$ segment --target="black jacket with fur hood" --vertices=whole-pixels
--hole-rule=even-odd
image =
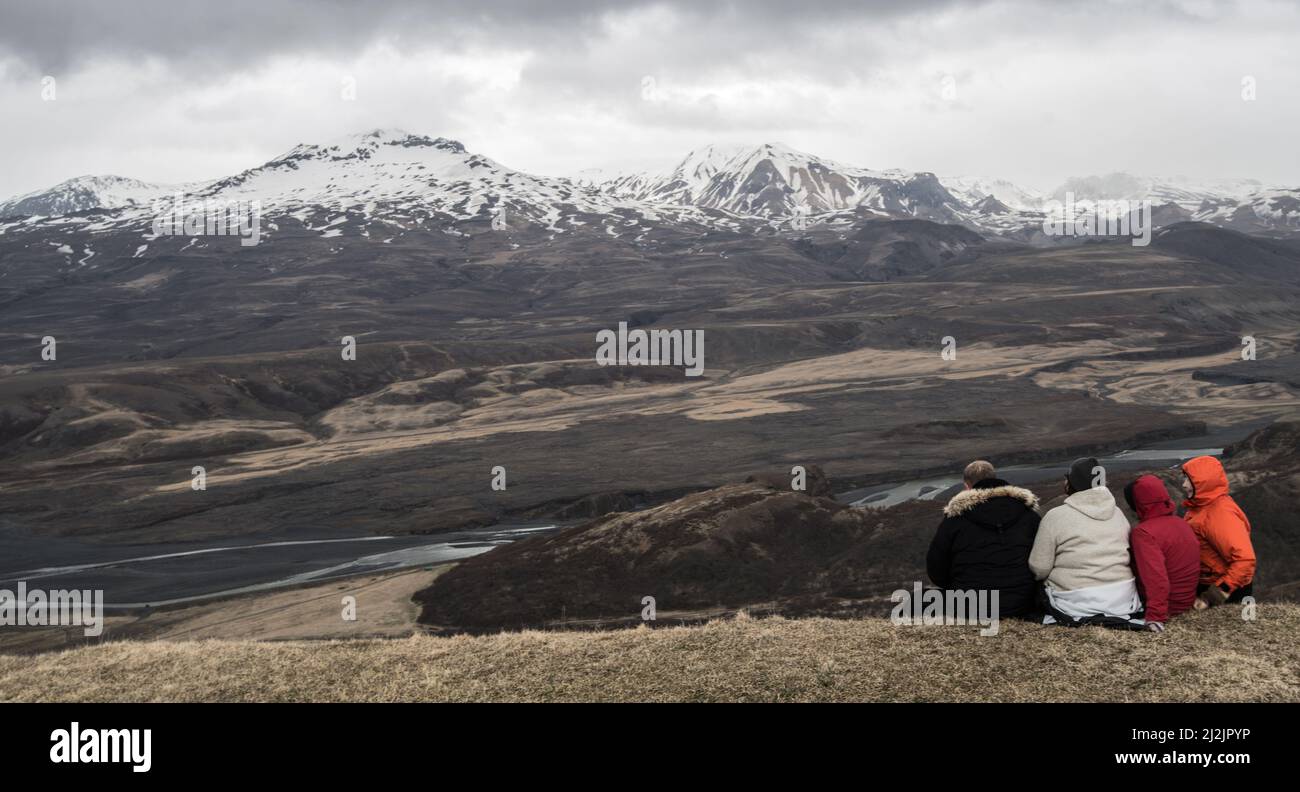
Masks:
[[[934,584],[948,590],[999,590],[999,610],[1002,617],[1024,616],[1037,610],[1037,584],[1027,562],[1041,518],[1037,511],[1038,499],[1033,493],[999,479],[991,478],[979,482],[972,488],[956,494],[944,509],[945,518],[939,527],[927,553],[927,572]]]

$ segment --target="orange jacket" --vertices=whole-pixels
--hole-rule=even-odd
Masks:
[[[1250,583],[1253,579],[1256,567],[1256,558],[1250,536],[1251,526],[1245,514],[1228,493],[1228,481],[1220,460],[1211,456],[1202,456],[1190,460],[1182,468],[1194,487],[1194,494],[1182,504],[1186,508],[1185,519],[1193,528],[1200,542],[1200,584],[1205,585],[1226,584],[1232,592]]]

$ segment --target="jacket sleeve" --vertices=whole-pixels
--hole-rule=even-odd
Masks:
[[[1227,584],[1230,593],[1250,583],[1253,579],[1256,568],[1256,558],[1247,526],[1235,512],[1224,509],[1220,514],[1216,514],[1211,524],[1212,528],[1205,533],[1206,540],[1227,564],[1227,570],[1222,577],[1212,582],[1213,585]]]
[[[1131,544],[1136,572],[1141,583],[1146,600],[1145,621],[1165,623],[1168,619],[1168,602],[1170,587],[1163,550],[1155,539],[1148,531],[1137,529],[1131,533]]]
[[[1046,517],[1040,522],[1029,557],[1028,562],[1031,571],[1039,582],[1045,580],[1050,576],[1055,564],[1056,550],[1056,537],[1050,521]]]
[[[926,559],[927,573],[934,585],[947,588],[951,581],[951,552],[954,532],[949,520],[945,519],[940,525],[930,545]]]

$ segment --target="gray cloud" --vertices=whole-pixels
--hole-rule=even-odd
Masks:
[[[1300,181],[1289,140],[1300,121],[1299,9],[1271,0],[1058,3],[1021,0],[890,0],[611,3],[586,0],[446,2],[303,0],[25,3],[5,3],[0,34],[0,198],[85,173],[116,173],[163,182],[215,177],[258,164],[300,142],[322,142],[362,129],[385,125],[459,138],[471,149],[522,169],[561,175],[589,166],[640,167],[663,164],[704,143],[777,140],[853,164],[997,175],[1051,188],[1064,176],[1118,170]],[[1243,103],[1237,94],[1244,74],[1259,79],[1259,102]],[[38,83],[45,74],[58,76],[59,100],[42,103]],[[339,102],[339,79],[346,74],[357,78],[358,101]],[[940,79],[951,74],[957,97],[940,96]]]
[[[598,34],[604,18],[667,7],[702,28],[726,23],[733,47],[771,45],[773,32],[796,37],[802,29],[848,20],[883,20],[953,5],[970,5],[972,0],[889,0],[867,4],[853,0],[813,3],[760,0],[711,4],[681,0],[661,2],[600,2],[596,0],[477,0],[470,2],[403,0],[227,0],[218,4],[207,0],[120,0],[110,3],[86,0],[59,3],[6,0],[5,25],[0,30],[0,52],[8,52],[29,68],[44,73],[70,72],[98,59],[160,59],[177,68],[251,68],[268,57],[298,52],[340,57],[357,52],[380,39],[399,46],[427,46],[431,41],[449,49],[487,40],[497,45],[521,45],[544,50],[571,48]]]

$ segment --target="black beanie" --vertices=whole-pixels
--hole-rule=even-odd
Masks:
[[[1071,464],[1067,478],[1071,492],[1079,492],[1093,488],[1094,469],[1100,467],[1098,459],[1089,457],[1077,459]]]

